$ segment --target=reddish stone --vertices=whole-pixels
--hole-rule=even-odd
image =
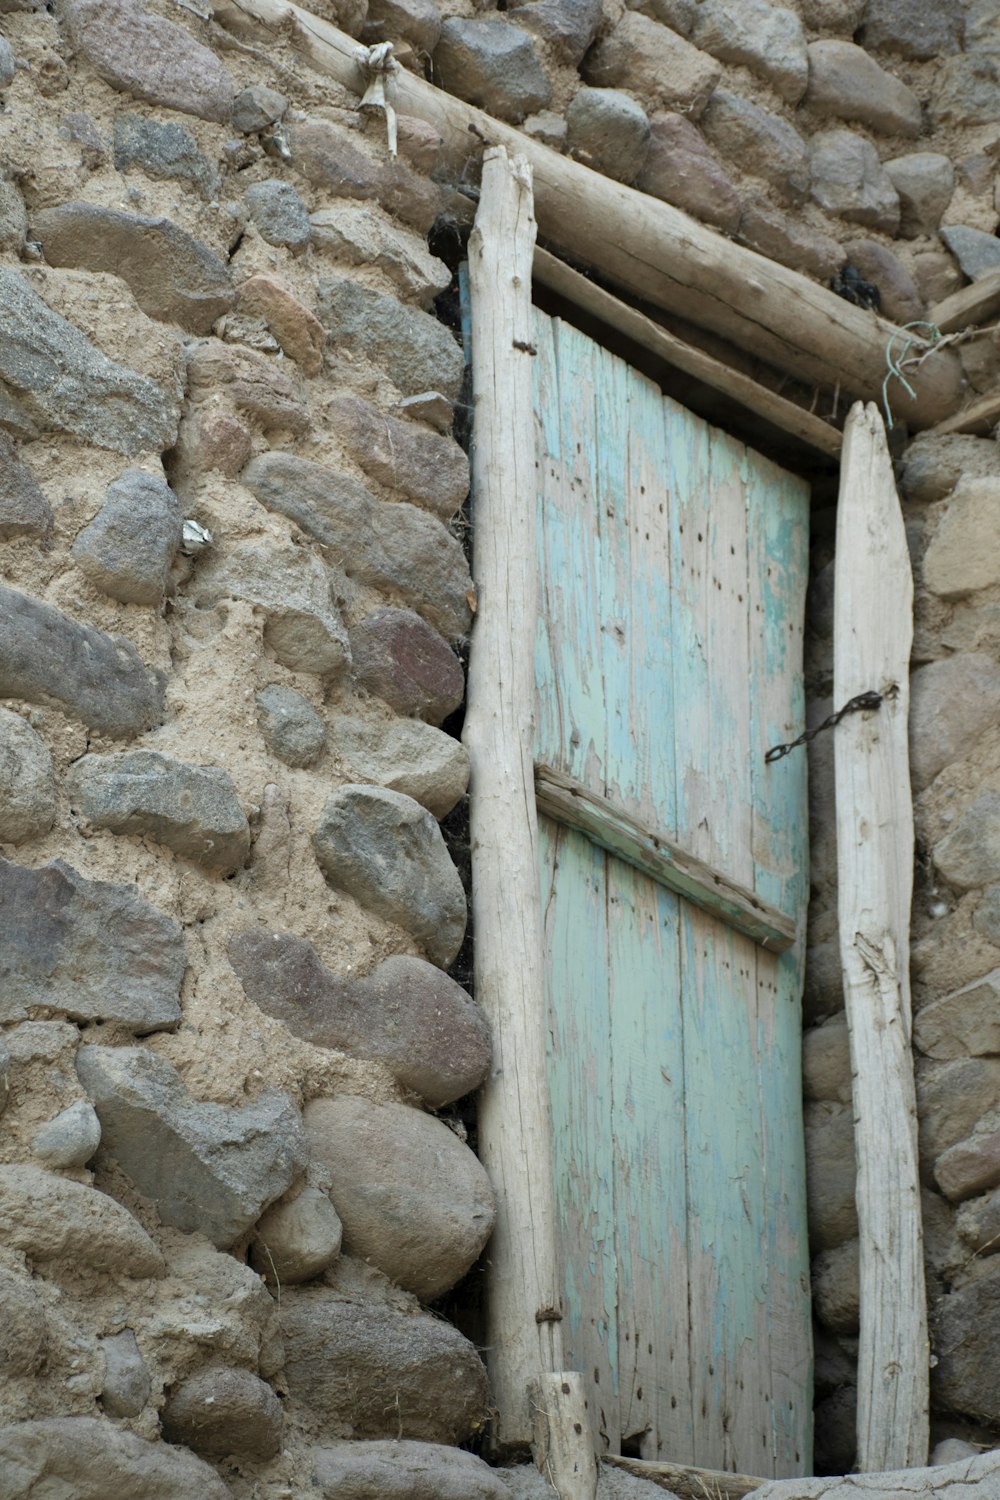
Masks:
[[[375,612],[350,632],[355,677],[359,683],[386,701],[398,712],[438,725],[460,705],[464,694],[464,676],[460,662],[444,640],[412,611],[387,608]]]

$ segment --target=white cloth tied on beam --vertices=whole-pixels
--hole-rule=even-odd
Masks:
[[[385,115],[389,153],[393,159],[397,154],[397,129],[396,114],[387,92],[391,80],[400,70],[400,65],[393,55],[393,42],[383,42],[372,46],[356,48],[355,55],[366,86],[358,109],[380,109]]]

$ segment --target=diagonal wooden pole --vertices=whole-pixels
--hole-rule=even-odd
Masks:
[[[845,426],[836,542],[834,661],[835,706],[871,689],[883,694],[878,710],[846,716],[834,730],[840,945],[851,1052],[856,1151],[861,1280],[857,1434],[859,1470],[869,1472],[925,1465],[928,1445],[929,1359],[917,1151],[917,1121],[911,1041],[909,933],[914,843],[907,732],[913,589],[904,525],[878,408],[857,403]]]

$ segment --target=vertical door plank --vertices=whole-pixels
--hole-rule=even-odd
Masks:
[[[781,957],[757,950],[758,1023],[757,1056],[760,1073],[764,1140],[768,1163],[765,1204],[768,1322],[771,1340],[771,1463],[762,1471],[780,1477],[812,1472],[810,1300],[801,1088],[801,1000],[804,966],[804,916],[808,895],[808,829],[805,752],[765,765],[767,747],[796,737],[804,720],[802,645],[808,556],[809,494],[807,485],[758,455],[751,455],[747,485],[752,677],[751,717],[752,843],[755,890],[783,910],[801,914],[796,946]]]
[[[677,898],[619,862],[611,860],[610,930],[620,936],[612,977],[614,1127],[620,1184],[618,1226],[623,1437],[640,1437],[640,1452],[649,1459],[691,1444],[684,1143],[683,1043],[681,1022]],[[627,735],[620,763],[613,767],[622,804],[649,814],[657,827],[672,828],[675,821],[675,772],[670,724],[673,720],[671,617],[666,446],[660,389],[620,366],[628,381],[626,508],[622,549],[624,658],[616,695]]]

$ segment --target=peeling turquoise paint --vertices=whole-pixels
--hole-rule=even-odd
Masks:
[[[647,1457],[771,1476],[806,1473],[811,1465],[811,1378],[800,1075],[801,942],[780,960],[572,832],[541,820],[540,847],[550,1010],[550,1072],[569,1363],[585,1372],[598,1445],[617,1453],[626,1438]],[[536,660],[538,758],[579,779],[804,922],[807,870],[804,756],[764,765],[765,748],[800,731],[802,715],[801,656],[809,498],[804,484],[662,396],[658,388],[572,328],[538,313],[536,335],[541,613]]]

